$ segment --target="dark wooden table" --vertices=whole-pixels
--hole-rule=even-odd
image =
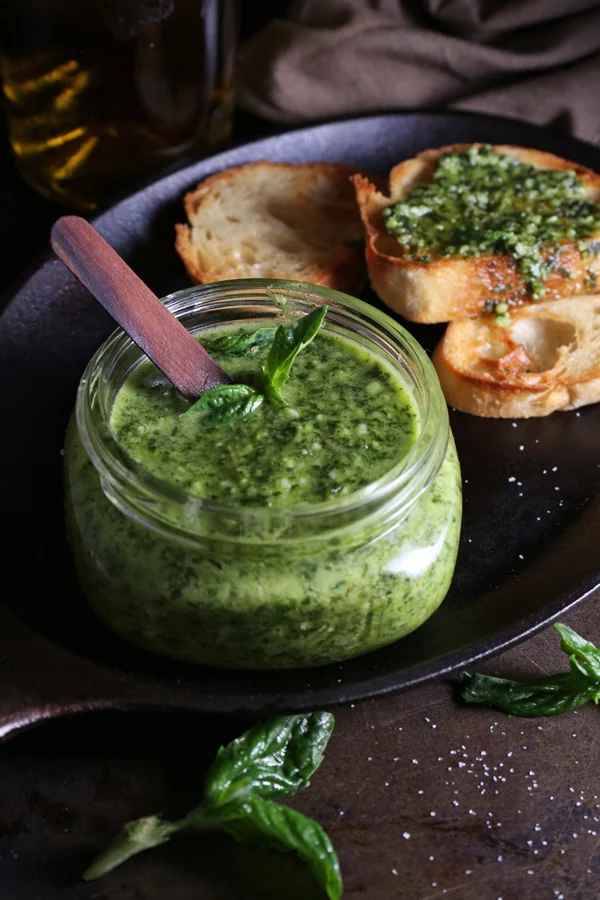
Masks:
[[[576,712],[542,720],[511,719],[490,711],[458,706],[451,685],[442,683],[383,700],[364,702],[336,711],[336,728],[325,760],[310,789],[293,801],[294,806],[323,823],[339,851],[346,887],[345,897],[373,900],[430,900],[447,896],[456,900],[598,900],[600,864],[599,712],[591,705]],[[216,833],[181,840],[130,862],[99,883],[85,886],[79,875],[91,857],[126,820],[157,811],[176,816],[197,802],[207,764],[219,745],[247,727],[243,723],[186,716],[96,713],[48,724],[14,738],[0,749],[0,899],[10,900],[301,900],[320,897],[305,869],[292,858],[246,850]],[[46,245],[49,225],[61,211],[34,195],[20,180],[4,151],[0,151],[0,246],[2,250],[2,287]],[[565,667],[557,633],[552,628],[480,668],[507,677],[533,677]],[[600,644],[600,619],[595,598],[564,618],[570,626]],[[247,133],[252,124],[244,121],[238,129]]]

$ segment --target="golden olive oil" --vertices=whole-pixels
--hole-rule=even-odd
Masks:
[[[30,0],[6,0],[0,6],[0,69],[10,141],[21,173],[33,187],[61,203],[78,209],[91,209],[134,182],[191,153],[207,151],[229,137],[233,102],[233,70],[236,30],[236,0]]]

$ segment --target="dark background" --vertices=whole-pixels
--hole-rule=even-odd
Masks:
[[[509,719],[488,710],[458,708],[452,686],[440,683],[396,697],[349,706],[336,713],[337,725],[326,759],[313,784],[293,805],[324,824],[340,855],[348,899],[360,900],[525,900],[598,900],[600,865],[600,808],[598,778],[598,711],[590,705],[578,712],[540,721]],[[163,810],[168,815],[180,815],[198,801],[204,772],[219,744],[245,728],[246,723],[187,716],[106,713],[68,718],[13,738],[0,752],[0,900],[285,900],[318,900],[319,895],[304,868],[288,857],[251,852],[216,834],[186,839],[133,861],[102,882],[85,886],[79,876],[93,855],[127,819]],[[49,227],[62,210],[32,192],[15,171],[3,131],[0,135],[0,290],[47,246]],[[555,631],[550,629],[481,668],[506,677],[533,677],[565,667]],[[242,36],[248,36],[272,15],[284,15],[287,3],[242,0]],[[600,636],[594,599],[565,620],[591,638]],[[242,140],[272,129],[268,124],[236,111],[233,139]]]

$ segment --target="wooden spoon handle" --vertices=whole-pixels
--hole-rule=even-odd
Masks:
[[[86,220],[77,216],[64,216],[55,223],[51,232],[51,245],[55,253],[77,278],[105,308],[118,323],[185,397],[190,400],[196,400],[202,391],[221,383],[227,383],[230,379],[202,347],[115,251]]]

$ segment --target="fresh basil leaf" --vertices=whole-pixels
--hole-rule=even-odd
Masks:
[[[340,900],[343,888],[338,857],[328,836],[317,822],[292,809],[259,796],[255,796],[240,806],[238,812],[230,808],[226,819],[222,821],[222,826],[236,841],[282,852],[293,851],[305,862],[319,884],[331,900]]]
[[[158,816],[151,816],[127,823],[109,847],[93,861],[83,875],[84,880],[92,881],[109,872],[131,857],[161,844],[166,843],[177,828],[174,823],[164,821]]]
[[[226,335],[202,342],[208,352],[227,355],[233,357],[253,357],[272,344],[276,331],[275,327],[264,327],[252,333],[245,333]]]
[[[221,747],[207,775],[205,793],[209,805],[216,808],[234,800],[241,803],[249,795],[258,795],[265,798],[288,796],[308,786],[310,778],[322,761],[324,751],[334,726],[334,717],[329,713],[315,713],[276,717],[255,726],[225,747]]]
[[[561,649],[569,655],[570,671],[548,676],[538,680],[522,683],[486,675],[463,673],[461,677],[461,696],[467,702],[490,706],[511,715],[531,717],[555,714],[571,710],[593,700],[597,704],[600,700],[600,650],[568,627],[559,623],[555,626],[561,635]]]
[[[277,395],[287,380],[294,360],[298,353],[312,341],[321,326],[327,312],[328,306],[321,306],[310,313],[297,319],[289,326],[280,325],[277,329],[266,361],[262,369],[263,374],[272,391]]]
[[[561,649],[569,654],[572,667],[588,677],[600,680],[600,650],[591,643],[583,638],[567,626],[559,623],[555,625],[561,636]]]
[[[591,700],[597,701],[600,694],[600,682],[590,679],[578,672],[571,672],[545,677],[537,681],[521,683],[496,677],[478,674],[472,676],[465,672],[461,677],[462,686],[461,695],[466,702],[479,704],[492,707],[513,716],[534,717],[556,714],[574,709]]]
[[[255,726],[239,738],[220,750],[208,774],[204,801],[176,823],[153,816],[128,823],[108,849],[93,862],[84,874],[85,880],[92,880],[110,871],[130,857],[167,841],[178,832],[198,831],[209,825],[219,824],[238,841],[284,851],[295,851],[306,863],[331,900],[338,900],[343,890],[338,860],[329,838],[317,823],[290,809],[272,802],[269,797],[287,795],[308,785],[310,777],[320,763],[334,724],[333,716],[327,712],[275,718]]]
[[[223,425],[244,418],[253,412],[263,402],[264,396],[246,384],[222,384],[203,391],[199,399],[185,412],[184,417],[192,414],[200,416],[202,423],[211,426]]]

